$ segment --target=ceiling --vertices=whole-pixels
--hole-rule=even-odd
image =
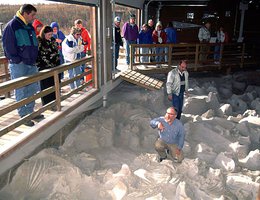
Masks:
[[[165,6],[187,6],[185,7],[192,6],[208,6],[209,4],[214,2],[219,4],[220,1],[218,0],[145,0],[144,3],[145,4],[150,6],[154,6],[156,7],[160,5]],[[245,4],[248,4],[249,8],[254,8],[259,9],[260,5],[260,0],[234,0],[232,1],[237,3],[241,2]],[[229,1],[231,0],[227,0]]]

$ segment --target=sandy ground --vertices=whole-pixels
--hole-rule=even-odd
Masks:
[[[0,199],[27,199],[94,200],[98,199],[111,200],[144,200],[185,200],[189,199],[196,200],[223,199],[255,200],[260,182],[260,155],[259,151],[260,141],[260,87],[247,85],[243,82],[234,82],[232,75],[219,78],[190,78],[190,95],[186,99],[182,120],[186,133],[184,152],[185,158],[181,164],[173,162],[168,158],[160,163],[156,162],[156,152],[152,146],[158,135],[157,131],[151,128],[149,123],[152,118],[164,115],[166,108],[170,106],[170,102],[165,97],[165,87],[159,91],[151,91],[126,83],[122,84],[110,94],[107,108],[100,108],[85,118],[81,124],[68,136],[63,146],[58,149],[51,148],[43,150],[22,164],[18,169],[10,184],[0,191]],[[160,78],[165,81],[165,76]]]

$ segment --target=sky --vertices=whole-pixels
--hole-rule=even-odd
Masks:
[[[26,4],[24,3],[31,4],[46,3],[52,3],[51,1],[41,0],[0,0],[0,4]],[[58,2],[53,2],[56,3]]]

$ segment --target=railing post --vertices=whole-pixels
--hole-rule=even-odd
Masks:
[[[168,68],[170,68],[170,66],[172,63],[172,44],[169,44],[168,47]]]
[[[4,71],[6,79],[4,80],[6,81],[10,80],[10,76],[8,66],[8,62],[4,63]],[[10,90],[9,93],[8,91],[5,95],[6,98],[10,98],[11,96]]]
[[[130,69],[133,70],[133,48],[131,44],[129,44],[130,50]]]
[[[222,61],[223,53],[224,45],[222,42],[220,45],[220,53],[219,51],[220,55],[219,62],[220,62],[219,69],[221,69],[222,65]]]
[[[195,57],[195,71],[197,71],[198,64],[199,58],[199,51],[200,45],[198,44],[196,44],[196,48]]]
[[[61,90],[60,84],[59,75],[58,71],[54,71],[54,75],[55,89],[56,103],[57,111],[61,111],[61,94],[60,90]]]

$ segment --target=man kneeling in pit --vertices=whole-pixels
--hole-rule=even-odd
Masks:
[[[177,112],[174,107],[169,107],[165,115],[151,120],[150,123],[151,127],[155,129],[156,127],[158,130],[159,136],[155,143],[155,150],[156,150],[158,154],[157,161],[160,162],[165,159],[167,158],[167,154],[169,154],[175,162],[181,162],[184,158],[182,149],[184,145],[184,141],[185,135],[184,127],[180,120],[176,119],[177,113]]]

